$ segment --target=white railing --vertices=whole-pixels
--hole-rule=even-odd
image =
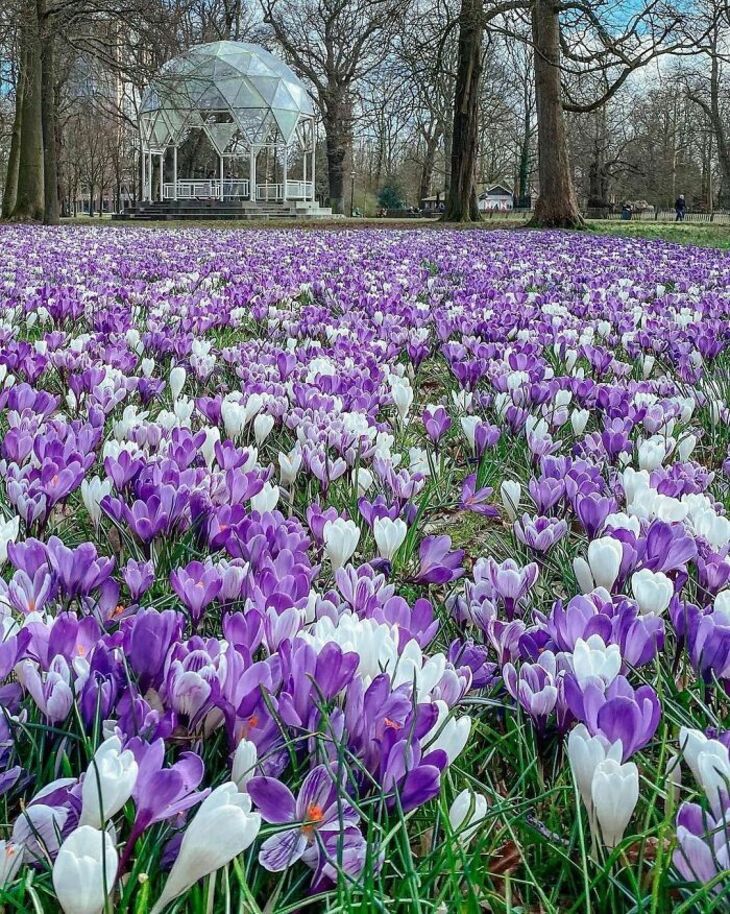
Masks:
[[[289,180],[286,185],[287,189],[287,198],[291,200],[307,200],[313,198],[313,184],[309,181]]]
[[[203,180],[177,180],[177,199],[221,199],[221,182],[217,179],[207,179]],[[223,198],[249,198],[249,179],[229,179],[223,181]],[[164,199],[169,200],[175,199],[175,183],[164,183]]]
[[[286,182],[286,196],[287,200],[305,200],[313,198],[313,182],[292,180]],[[267,202],[278,201],[284,199],[284,187],[283,183],[272,183],[270,184],[261,184],[257,185],[257,200]]]

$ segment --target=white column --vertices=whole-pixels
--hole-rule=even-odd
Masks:
[[[254,147],[252,146],[250,150],[250,198],[254,203],[257,202],[256,183],[256,152]]]
[[[286,202],[287,200],[287,191],[288,169],[288,147],[285,147],[283,154],[282,174],[283,190],[283,201]]]
[[[149,191],[147,199],[151,202],[152,200],[153,178],[153,155],[151,151],[148,154],[149,173],[148,177],[149,183]]]
[[[308,194],[306,186],[307,178],[307,151],[305,146],[303,153],[303,171],[304,193],[304,199],[307,200],[308,198]]]
[[[159,191],[160,201],[164,201],[164,153],[159,153],[159,165],[160,169],[159,180]]]
[[[219,197],[221,201],[224,199],[224,159],[222,153],[219,157],[220,164],[219,166],[220,182]]]
[[[316,172],[315,150],[314,143],[313,148],[311,153],[312,159],[312,175],[311,179],[312,185],[312,191],[311,198],[314,203],[315,197],[315,170]]]
[[[177,170],[178,166],[177,155],[178,152],[176,144],[173,148],[173,198],[176,202],[178,199],[178,188],[177,183],[178,177]]]
[[[139,202],[144,202],[146,198],[146,153],[141,146],[141,201]]]

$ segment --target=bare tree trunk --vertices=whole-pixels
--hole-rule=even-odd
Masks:
[[[479,221],[480,217],[477,203],[475,183],[475,171],[478,154],[479,100],[482,64],[483,11],[482,0],[462,0],[459,21],[460,25],[457,74],[455,93],[453,131],[451,159],[451,176],[444,220],[460,222]]]
[[[350,132],[350,113],[347,105],[340,96],[330,96],[327,100],[324,121],[326,140],[329,203],[334,213],[345,213],[345,168],[351,139]]]
[[[24,32],[24,40],[26,51],[23,58],[26,68],[22,107],[22,127],[21,132],[16,199],[11,218],[18,221],[39,220],[43,218],[44,210],[44,189],[43,144],[41,112],[41,50],[35,12],[27,11],[33,16]]]
[[[534,65],[538,132],[538,154],[539,194],[531,225],[542,227],[576,228],[585,226],[580,213],[571,175],[565,120],[562,105],[560,55],[560,26],[557,0],[534,0],[532,8],[532,34],[535,51]]]
[[[2,218],[9,219],[16,205],[18,181],[22,124],[23,99],[26,70],[25,58],[26,54],[25,49],[22,53],[22,58],[16,91],[16,101],[14,119],[7,168],[2,205]]]
[[[44,186],[44,224],[55,225],[59,223],[59,206],[58,183],[56,113],[55,68],[54,36],[49,28],[45,15],[45,0],[37,0],[37,13],[41,46],[41,115],[43,150]]]
[[[438,129],[434,129],[433,132],[425,137],[426,148],[421,170],[419,185],[419,201],[428,196],[430,192],[431,185],[435,164],[435,160],[439,139],[439,134]]]

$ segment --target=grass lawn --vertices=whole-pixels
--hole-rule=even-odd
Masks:
[[[276,220],[226,221],[222,220],[198,221],[112,222],[108,219],[93,219],[82,216],[61,221],[65,225],[112,225],[116,227],[142,227],[156,229],[202,228],[254,230],[274,228],[286,229],[295,227],[299,229],[342,230],[365,228],[401,229],[473,229],[486,230],[523,228],[525,224],[515,219],[487,219],[478,225],[445,224],[433,219],[417,218],[404,220],[379,218],[316,220]],[[593,220],[589,222],[590,228],[598,234],[663,240],[672,242],[724,249],[730,249],[730,225],[623,222],[613,222]]]

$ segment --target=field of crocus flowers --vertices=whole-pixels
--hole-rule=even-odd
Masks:
[[[255,914],[298,912],[597,912],[721,912],[730,910],[730,407],[730,254],[654,241],[578,233],[407,231],[235,231],[0,227],[0,906],[5,912]]]

